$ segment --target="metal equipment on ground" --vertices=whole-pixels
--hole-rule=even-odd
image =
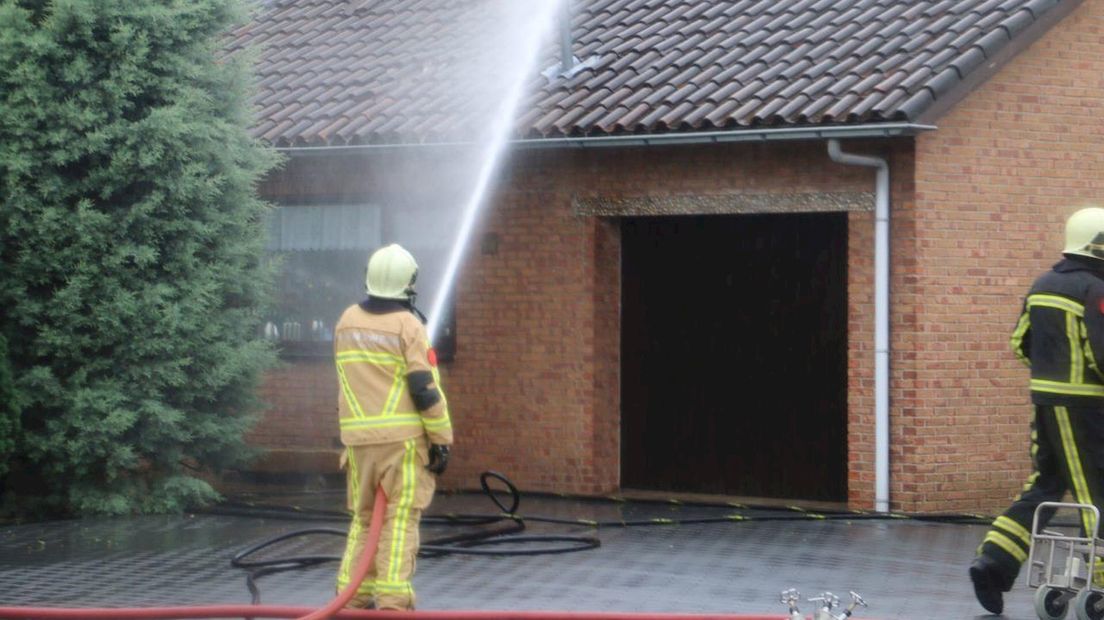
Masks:
[[[1104,620],[1104,589],[1092,582],[1093,565],[1101,561],[1100,554],[1104,547],[1104,541],[1099,538],[1099,510],[1091,504],[1044,502],[1038,506],[1033,517],[1027,579],[1027,586],[1035,588],[1034,605],[1037,616],[1042,620],[1063,620],[1072,606],[1078,620]],[[1057,529],[1042,529],[1058,510],[1076,511],[1078,522],[1091,525],[1088,529],[1072,535]]]

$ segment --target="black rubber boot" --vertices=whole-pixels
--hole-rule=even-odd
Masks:
[[[976,597],[983,608],[993,614],[1000,614],[1003,610],[1003,592],[1010,590],[1010,582],[1002,573],[996,561],[984,555],[978,555],[971,564],[969,568],[969,573]]]

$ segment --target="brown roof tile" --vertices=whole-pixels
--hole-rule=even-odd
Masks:
[[[630,130],[649,110],[649,106],[645,103],[641,102],[633,107],[620,118],[616,120],[610,119],[603,119],[606,124],[612,124],[616,131]]]
[[[694,105],[692,110],[685,117],[684,121],[693,127],[700,127],[708,114],[716,108],[716,105],[708,101],[700,104]]]
[[[732,114],[740,105],[740,101],[733,99],[728,99],[722,102],[718,102],[716,109],[705,117],[715,126],[724,126],[732,118]]]
[[[961,86],[966,77],[987,67],[987,61],[1049,12],[1077,4],[1079,0],[679,0],[572,0],[574,49],[586,66],[569,77],[536,77],[520,109],[515,135],[537,137],[778,125],[913,120]],[[378,140],[424,141],[429,135],[464,137],[468,115],[484,113],[463,80],[452,79],[460,54],[482,66],[492,66],[498,51],[482,37],[457,55],[440,42],[467,28],[486,27],[488,0],[266,0],[254,20],[228,37],[229,50],[260,46],[256,100],[260,116],[254,134],[277,145],[366,143]],[[560,51],[549,43],[539,69],[557,66]]]

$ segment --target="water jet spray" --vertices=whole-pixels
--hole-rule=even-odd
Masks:
[[[445,306],[450,300],[460,264],[471,238],[477,218],[492,189],[492,180],[501,163],[507,142],[511,135],[519,106],[525,94],[528,79],[534,75],[542,46],[558,17],[562,0],[538,0],[524,3],[528,18],[521,33],[516,36],[520,43],[519,49],[510,50],[512,56],[521,60],[514,65],[516,71],[505,80],[507,86],[485,138],[480,147],[480,161],[473,188],[464,205],[455,239],[450,250],[441,282],[428,316],[427,332],[431,343],[435,343],[445,315]]]

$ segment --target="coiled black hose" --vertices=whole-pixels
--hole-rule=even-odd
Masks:
[[[769,510],[775,514],[749,514],[737,512],[712,517],[599,520],[519,515],[520,493],[510,480],[498,472],[488,471],[479,476],[482,490],[501,512],[495,515],[443,515],[422,517],[423,524],[463,526],[484,526],[511,521],[502,527],[458,534],[429,540],[420,547],[419,557],[430,558],[453,554],[496,556],[520,556],[576,552],[601,546],[597,538],[571,535],[517,535],[526,529],[526,522],[593,527],[624,527],[808,520],[834,521],[903,520],[956,524],[988,524],[993,517],[973,514],[919,513],[878,513],[858,511],[834,511],[816,512],[793,506],[754,506],[726,503],[643,500],[644,503],[660,503],[679,506]],[[246,559],[267,547],[294,537],[317,534],[346,537],[345,529],[314,528],[290,533],[260,543],[238,553],[230,562],[233,566],[250,571],[246,581],[256,604],[259,600],[255,580],[264,575],[340,560],[340,556],[306,556],[257,561]],[[215,513],[320,521],[345,520],[349,518],[347,513],[336,511],[295,511],[221,506]],[[556,543],[550,546],[521,549],[487,549],[488,546],[520,544]],[[506,486],[508,501],[503,502],[488,484],[492,479]],[[579,497],[558,495],[558,498],[593,502],[624,501],[618,498]]]
[[[508,525],[431,539],[420,546],[418,557],[431,558],[454,554],[486,556],[527,556],[575,552],[600,547],[599,539],[592,536],[566,535],[519,535],[526,529],[525,520],[516,514],[520,504],[520,493],[514,484],[499,472],[487,471],[480,475],[481,489],[503,513],[496,515],[463,515],[422,518],[423,523],[443,523],[453,525],[488,525],[510,520]],[[291,532],[267,539],[236,553],[230,561],[231,566],[247,571],[246,583],[254,605],[260,604],[260,591],[256,581],[264,576],[291,570],[303,569],[341,560],[341,555],[314,555],[283,557],[264,560],[249,559],[263,550],[291,539],[313,535],[325,535],[346,538],[346,530],[331,528],[309,528]],[[511,500],[508,505],[503,503],[489,485],[491,479],[501,481],[508,489]],[[490,549],[481,547],[528,544],[546,544],[537,548],[513,549],[498,548]],[[347,515],[335,512],[331,518],[348,519]]]

